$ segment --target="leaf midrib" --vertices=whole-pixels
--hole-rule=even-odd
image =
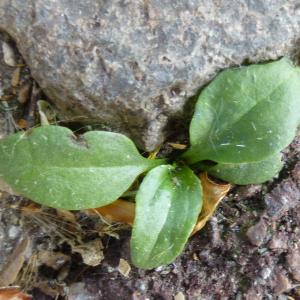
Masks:
[[[158,238],[155,238],[154,242],[151,243],[151,249],[148,253],[146,261],[147,261],[150,259],[148,258],[153,256],[152,254],[155,248],[155,246],[157,243]],[[171,209],[168,209],[168,212],[164,221],[163,226],[162,225],[156,237],[160,237],[159,236],[164,228],[169,216]],[[168,181],[170,180],[166,177],[165,179],[161,181],[161,182],[156,189],[154,195],[156,195],[159,190],[164,184],[167,180]],[[173,198],[175,193],[173,189],[172,190],[172,200]],[[172,170],[170,171],[175,171],[173,170]],[[169,171],[168,169],[167,171]]]

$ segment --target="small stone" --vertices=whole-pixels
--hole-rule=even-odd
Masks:
[[[174,300],[185,300],[185,295],[181,292],[179,292],[175,295]]]
[[[199,258],[196,253],[193,253],[193,260],[198,261],[199,261]]]
[[[290,250],[290,251],[286,258],[289,267],[292,275],[295,280],[300,281],[300,250],[298,249],[294,250]]]
[[[263,269],[261,273],[261,277],[265,280],[270,277],[270,276],[272,272],[272,270],[268,267],[267,267]]]
[[[8,234],[9,238],[14,239],[20,234],[20,227],[16,226],[11,226],[9,229]]]
[[[9,44],[3,41],[2,43],[3,59],[5,63],[9,66],[14,67],[17,65],[16,61],[16,57],[13,49]]]
[[[291,285],[288,278],[282,273],[276,273],[273,278],[273,280],[271,284],[273,288],[274,292],[274,293],[278,295],[283,293],[291,288]]]
[[[275,234],[272,238],[272,239],[269,244],[269,249],[287,249],[288,245],[288,237],[284,232],[280,231],[276,233]]]
[[[160,266],[156,268],[155,269],[156,272],[161,272],[164,268],[164,266]]]
[[[172,270],[172,267],[169,265],[165,266],[164,268],[160,273],[161,275],[165,275],[169,274]]]
[[[246,235],[248,238],[251,244],[255,245],[256,246],[260,246],[264,243],[267,233],[267,231],[268,227],[266,222],[264,219],[260,219],[260,221],[254,225],[250,227],[247,231]]]
[[[116,269],[110,266],[107,266],[107,272],[110,273],[114,272],[115,270]]]
[[[277,218],[290,209],[294,207],[298,204],[298,200],[300,199],[300,191],[294,182],[290,179],[286,179],[281,182],[271,193],[266,195],[265,199],[266,209],[268,215],[273,218]]]
[[[142,282],[139,286],[139,290],[143,292],[147,290],[147,286],[146,283]]]

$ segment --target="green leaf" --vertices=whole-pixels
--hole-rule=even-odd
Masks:
[[[111,203],[124,193],[131,185],[138,175],[164,162],[163,160],[148,160],[140,155],[131,140],[120,134],[98,131],[87,132],[82,137],[78,138],[67,128],[56,126],[43,126],[26,133],[17,133],[0,140],[0,177],[17,192],[39,203],[53,207],[73,210],[98,207]]]
[[[227,70],[218,75],[200,94],[190,128],[191,148],[183,155],[190,164],[203,160],[210,160],[221,163],[238,163],[253,162],[262,160],[286,147],[294,138],[300,119],[300,76],[299,69],[293,66],[287,58],[275,62]]]
[[[133,227],[131,246],[131,253],[133,262],[137,267],[149,269],[172,262],[182,251],[195,225],[202,206],[202,188],[199,180],[190,169],[186,167],[178,168],[168,165],[163,165],[151,170],[144,179],[137,194],[136,201],[136,215]]]
[[[221,163],[209,169],[208,168],[208,173],[216,177],[231,183],[243,185],[250,184],[255,184],[262,183],[271,179],[279,173],[283,166],[283,162],[281,160],[281,153],[275,154],[262,161],[256,162],[246,163],[242,163],[232,164],[234,163],[225,164]]]

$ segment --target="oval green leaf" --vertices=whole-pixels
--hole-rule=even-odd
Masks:
[[[262,161],[256,162],[231,164],[233,163],[225,164],[219,164],[207,170],[209,174],[228,182],[235,184],[243,185],[252,184],[257,184],[265,182],[271,179],[276,176],[283,167],[283,163],[281,159],[282,155],[280,153],[273,155]]]
[[[200,94],[190,128],[191,147],[184,155],[187,161],[192,164],[202,160],[211,160],[221,163],[240,163],[260,161],[275,153],[280,151],[288,145],[294,137],[300,120],[300,77],[299,68],[293,66],[289,60],[285,58],[275,62],[226,70],[216,77]]]
[[[133,227],[131,243],[131,250],[132,260],[135,266],[146,269],[150,269],[165,264],[172,262],[182,251],[195,225],[202,206],[202,188],[199,180],[188,167],[178,168],[168,165],[163,165],[151,170],[144,179],[136,196],[136,215]]]
[[[78,139],[68,128],[57,126],[43,126],[28,132],[22,132],[12,135],[0,140],[0,177],[17,192],[41,204],[58,208],[74,210],[98,207],[111,203],[123,194],[130,186],[138,175],[164,162],[161,160],[149,160],[141,156],[131,140],[123,135],[109,132],[95,131],[87,132]]]

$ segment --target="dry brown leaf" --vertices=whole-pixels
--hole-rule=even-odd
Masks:
[[[33,252],[29,259],[26,262],[22,268],[15,282],[15,284],[23,288],[22,289],[22,290],[27,291],[32,289],[33,285],[33,283],[37,281],[38,275],[38,270],[37,257],[36,253]]]
[[[124,277],[128,277],[131,270],[131,266],[130,265],[125,259],[121,258],[120,259],[118,269],[118,270]]]
[[[112,222],[118,222],[125,223],[131,225],[133,224],[135,213],[135,204],[121,199],[120,199],[108,205],[101,207],[93,209],[88,210],[88,212],[93,214],[98,213],[100,213],[107,221]]]
[[[199,177],[200,178],[203,190],[203,206],[196,225],[192,233],[193,234],[200,230],[205,226],[206,222],[210,219],[217,207],[220,202],[225,196],[231,188],[231,184],[218,184],[214,182],[208,178],[207,173],[201,173]]]
[[[7,286],[15,282],[20,271],[26,259],[26,252],[28,251],[30,244],[29,240],[26,236],[16,247],[1,271],[0,272],[0,286]]]
[[[21,208],[21,213],[24,215],[28,215],[30,216],[32,214],[41,212],[41,207],[34,203],[30,203],[30,204]]]
[[[196,233],[198,231],[203,228],[206,223],[210,218],[213,214],[221,200],[222,200],[230,189],[232,185],[228,184],[218,184],[214,182],[208,178],[207,173],[201,173],[199,177],[200,178],[203,190],[203,205],[202,210],[192,234]],[[99,213],[107,220],[111,222],[117,222],[126,223],[132,225],[134,221],[135,213],[135,204],[121,199],[119,199],[109,205],[94,209],[87,210],[88,212],[94,214]]]
[[[29,295],[22,293],[18,287],[8,287],[6,288],[0,288],[0,300],[29,300],[33,298]]]

